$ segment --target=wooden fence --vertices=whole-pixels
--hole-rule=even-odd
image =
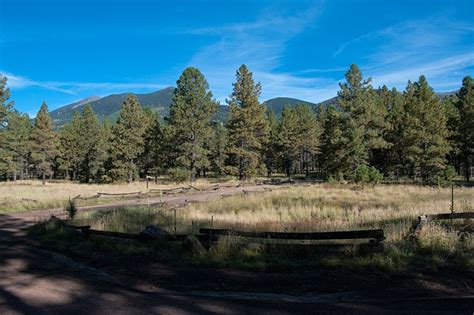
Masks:
[[[455,212],[451,213],[446,213],[427,215],[423,215],[418,217],[418,221],[415,226],[412,236],[416,238],[417,237],[418,237],[422,230],[424,226],[433,221],[443,220],[464,219],[474,219],[474,212],[460,212],[458,213]]]

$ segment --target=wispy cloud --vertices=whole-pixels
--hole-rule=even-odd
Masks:
[[[80,92],[90,90],[104,90],[108,91],[115,90],[124,90],[129,91],[135,89],[161,89],[166,87],[167,85],[150,83],[128,82],[121,83],[119,82],[86,82],[64,81],[37,81],[23,76],[12,74],[8,72],[0,71],[0,75],[6,76],[8,80],[8,86],[12,89],[20,89],[30,87],[40,87],[49,90],[77,96]]]
[[[229,95],[235,71],[242,64],[248,65],[255,75],[255,79],[261,82],[263,86],[263,99],[279,95],[300,94],[308,95],[310,89],[314,89],[316,79],[309,78],[291,73],[282,73],[279,69],[288,41],[315,24],[318,17],[322,12],[322,5],[317,4],[302,11],[286,15],[276,12],[264,12],[257,20],[243,23],[216,26],[199,29],[189,30],[190,34],[201,36],[217,37],[215,41],[208,45],[203,47],[191,58],[189,65],[196,66],[201,69],[206,76],[216,97],[222,101]]]
[[[465,70],[474,65],[474,57],[472,40],[474,25],[462,22],[454,21],[444,17],[434,17],[423,20],[407,21],[378,30],[373,31],[355,38],[342,44],[338,50],[334,53],[334,57],[338,57],[350,49],[353,55],[362,50],[364,54],[362,68],[366,75],[371,75],[375,86],[384,84],[391,86],[404,87],[409,79],[416,80],[420,74],[426,75],[435,89],[451,89],[460,85],[462,76],[468,74]],[[367,54],[367,47],[372,47]]]

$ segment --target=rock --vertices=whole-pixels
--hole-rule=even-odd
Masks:
[[[146,238],[152,238],[162,240],[167,240],[170,234],[167,231],[160,228],[154,225],[150,224],[151,225],[146,226],[144,230],[139,233],[140,236]]]
[[[48,221],[46,223],[46,229],[49,230],[55,230],[61,228],[65,226],[65,223],[60,219],[52,215]]]
[[[259,243],[250,243],[246,245],[246,248],[251,251],[258,252],[263,250],[264,249],[264,245]]]
[[[183,248],[192,255],[195,256],[200,256],[204,255],[207,251],[206,250],[199,240],[198,240],[196,236],[192,235],[189,235],[183,240],[182,244]]]

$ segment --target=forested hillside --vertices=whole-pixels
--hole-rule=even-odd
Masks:
[[[458,92],[440,96],[434,92],[422,74],[416,82],[408,81],[404,92],[386,87],[374,88],[356,65],[351,65],[339,90],[337,97],[317,105],[292,99],[280,98],[261,103],[259,99],[263,87],[253,79],[253,73],[243,64],[237,71],[232,93],[225,106],[216,101],[203,74],[196,68],[186,68],[177,82],[177,88],[171,87],[155,93],[138,95],[114,95],[89,102],[82,102],[48,113],[47,103],[43,103],[33,123],[28,116],[15,110],[4,77],[0,82],[0,175],[1,179],[48,178],[64,178],[86,182],[134,181],[149,176],[168,176],[178,181],[191,180],[200,177],[231,175],[242,180],[279,173],[288,176],[312,176],[337,181],[368,181],[377,182],[383,179],[418,181],[432,183],[452,179],[456,173],[464,176],[468,182],[473,164],[474,142],[474,83],[470,76],[465,77]],[[59,128],[55,128],[52,117],[58,121],[67,122]]]

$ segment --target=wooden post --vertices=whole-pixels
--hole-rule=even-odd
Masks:
[[[146,180],[146,188],[148,191],[149,187],[149,179],[147,175]]]
[[[451,208],[450,206],[451,213],[454,213],[454,184],[452,181],[451,190]]]
[[[176,207],[174,210],[174,233],[176,234],[177,229],[176,226],[177,222],[176,224]]]

